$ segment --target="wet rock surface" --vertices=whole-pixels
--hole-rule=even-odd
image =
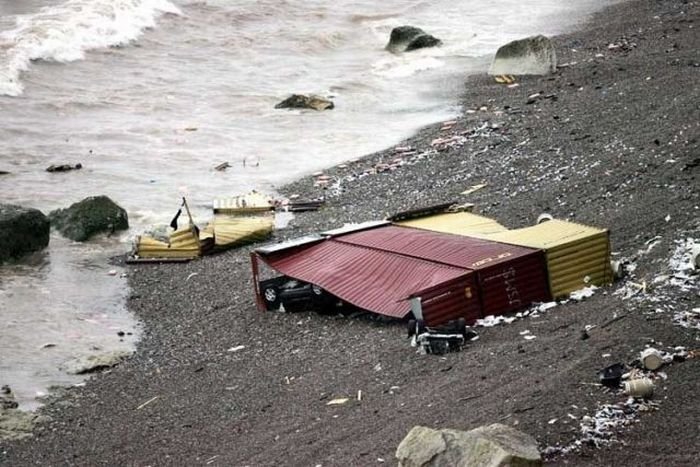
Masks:
[[[51,225],[57,229],[64,236],[75,241],[84,241],[97,234],[102,233],[110,234],[116,231],[128,229],[128,217],[126,211],[109,198],[105,196],[94,196],[85,199],[66,208],[53,211],[49,214]]]
[[[98,372],[115,366],[120,363],[123,359],[131,355],[131,352],[123,351],[116,351],[112,352],[88,356],[66,362],[63,366],[64,370],[68,373],[77,375]]]
[[[409,52],[423,48],[438,46],[442,44],[441,40],[427,33],[420,28],[412,26],[400,26],[393,29],[391,32],[389,41],[385,48],[389,51],[393,53]]]
[[[312,176],[283,188],[283,194],[312,199],[325,192],[326,204],[317,211],[298,214],[289,230],[275,232],[277,240],[452,199],[475,203],[478,210],[510,227],[530,226],[541,213],[611,229],[612,250],[620,257],[635,258],[634,283],[647,282],[646,292],[626,281],[596,291],[592,296],[478,332],[481,337],[464,351],[439,357],[417,354],[405,338],[405,323],[386,323],[367,317],[256,311],[247,247],[185,264],[134,266],[128,269],[132,295],[128,305],[145,324],[145,333],[135,356],[41,409],[53,420],[39,426],[32,439],[0,443],[0,465],[76,465],[161,464],[166,459],[180,465],[377,465],[391,463],[397,446],[413,426],[466,430],[498,422],[532,435],[543,449],[583,441],[565,454],[555,449],[548,461],[556,465],[656,465],[695,465],[700,454],[696,430],[700,417],[697,400],[699,358],[667,365],[650,403],[634,405],[636,421],[613,425],[605,443],[581,434],[599,430],[606,413],[628,415],[627,396],[598,385],[597,371],[615,362],[635,360],[644,346],[698,348],[698,329],[673,324],[675,313],[700,308],[696,277],[688,270],[685,279],[670,265],[680,239],[700,238],[697,214],[698,95],[696,62],[700,39],[693,27],[700,19],[696,5],[679,1],[637,1],[616,6],[595,17],[586,30],[554,39],[561,67],[553,76],[519,78],[515,88],[497,84],[488,75],[469,78],[463,100],[465,112],[454,123],[429,127],[393,148],[327,171],[326,190]],[[486,181],[489,185],[464,197],[462,191]],[[624,36],[633,46],[608,48]],[[534,93],[558,96],[526,103]],[[343,405],[326,405],[335,398],[349,398]],[[618,312],[628,316],[604,327]],[[588,339],[580,339],[585,326],[591,326]],[[524,331],[538,338],[525,341]]]
[[[20,257],[29,253],[45,248],[49,244],[50,224],[48,218],[38,210],[14,205],[0,204],[0,264],[8,260]]]
[[[536,440],[530,436],[506,425],[500,424],[493,424],[468,431],[445,429],[437,430],[420,426],[414,427],[402,441],[396,451],[399,467],[422,467],[455,466],[486,467],[529,466],[535,467],[543,464]]]
[[[315,95],[308,95],[294,94],[274,106],[277,109],[308,109],[320,111],[323,110],[329,110],[334,108],[334,103],[328,99]]]
[[[541,35],[539,35],[510,42],[499,48],[489,70],[489,74],[494,75],[547,75],[555,72],[557,65],[556,51],[554,45],[550,39]]]

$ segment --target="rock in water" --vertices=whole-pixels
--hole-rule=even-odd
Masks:
[[[75,241],[84,241],[96,234],[104,232],[111,233],[115,231],[129,229],[127,212],[106,196],[96,196],[87,198],[66,208],[53,211],[49,214],[50,223],[65,236]]]
[[[131,352],[125,351],[115,351],[107,353],[80,358],[66,362],[63,366],[63,368],[67,373],[79,375],[91,373],[103,370],[114,366],[121,362],[125,358],[132,354]]]
[[[411,26],[400,26],[395,28],[391,31],[390,40],[385,49],[393,53],[406,52],[423,48],[438,46],[442,44],[441,40],[427,33],[419,28]]]
[[[329,110],[334,108],[334,103],[331,101],[322,97],[314,95],[309,96],[297,94],[293,94],[293,95],[284,100],[276,105],[275,106],[276,109],[288,108],[292,108],[320,110]]]
[[[38,210],[12,205],[0,204],[0,263],[13,258],[18,258],[28,253],[42,249],[48,245],[49,241],[50,224],[48,218]]]
[[[427,427],[417,426],[412,429],[397,448],[396,455],[400,467],[466,466],[474,467],[523,466],[541,466],[542,462],[536,441],[529,435],[502,424],[494,424],[474,429],[467,432],[449,429],[435,430]]]
[[[24,412],[17,409],[0,409],[0,440],[16,440],[31,437],[34,424],[39,421],[36,414],[29,412]]]
[[[545,36],[539,35],[511,42],[499,48],[489,71],[490,75],[544,75],[552,73],[556,71],[556,55],[554,47],[551,41]]]
[[[52,165],[51,165],[45,170],[48,172],[64,172],[74,170],[78,170],[82,168],[82,165],[83,164],[79,163],[75,165],[66,164]]]

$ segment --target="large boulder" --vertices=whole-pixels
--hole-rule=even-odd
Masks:
[[[555,72],[557,63],[555,50],[551,41],[545,36],[539,35],[511,42],[499,48],[489,71],[490,75],[545,75]]]
[[[467,432],[449,429],[436,430],[427,427],[417,426],[412,429],[397,448],[396,456],[399,461],[399,467],[425,467],[460,466],[469,467],[542,466],[542,460],[534,438],[508,426],[499,423],[474,429]]]
[[[434,47],[442,44],[441,40],[427,33],[422,29],[412,26],[400,26],[392,29],[389,41],[385,48],[392,53],[406,52],[428,47]]]
[[[53,211],[49,214],[50,223],[65,236],[75,241],[84,241],[96,234],[105,232],[110,233],[129,228],[127,212],[106,196],[96,196],[87,198],[66,208]]]
[[[300,109],[327,110],[334,109],[334,104],[332,101],[316,95],[309,95],[309,96],[298,94],[294,94],[281,102],[275,105],[275,109],[287,109],[291,108]]]
[[[0,263],[9,259],[18,258],[28,253],[42,249],[48,245],[49,241],[50,226],[49,219],[38,210],[14,205],[0,204]]]

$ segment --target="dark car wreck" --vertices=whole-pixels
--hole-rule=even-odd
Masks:
[[[323,312],[328,309],[335,308],[339,302],[337,298],[327,292],[319,286],[298,280],[285,276],[281,276],[270,279],[264,280],[260,282],[260,288],[265,305],[267,310],[280,310],[290,312],[312,310]]]

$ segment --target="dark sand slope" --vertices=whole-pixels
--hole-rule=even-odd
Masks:
[[[595,370],[615,361],[631,361],[651,338],[666,346],[700,347],[700,332],[672,325],[672,313],[646,314],[669,303],[680,309],[699,306],[698,288],[688,291],[662,286],[657,289],[664,302],[621,300],[611,287],[580,303],[561,305],[540,316],[481,331],[481,338],[463,352],[443,358],[417,355],[407,344],[403,325],[306,313],[289,315],[255,312],[247,251],[236,251],[184,265],[130,267],[130,306],[146,325],[146,334],[134,358],[46,406],[43,411],[54,420],[39,427],[33,440],[0,444],[0,465],[14,465],[377,465],[380,458],[393,465],[395,447],[414,424],[465,429],[498,421],[514,425],[536,437],[543,447],[569,443],[577,437],[579,422],[568,417],[589,414],[599,405],[625,399],[581,382],[596,382]],[[638,260],[637,279],[649,281],[666,270],[677,239],[700,236],[698,186],[700,21],[696,1],[633,1],[599,14],[586,30],[555,39],[560,63],[577,62],[550,78],[525,78],[517,88],[508,89],[483,76],[468,80],[464,97],[465,109],[488,109],[463,115],[454,129],[442,134],[439,126],[426,129],[406,143],[426,151],[434,138],[481,127],[486,122],[499,126],[454,148],[393,171],[342,184],[344,189],[323,211],[298,216],[290,236],[351,221],[375,219],[391,211],[456,198],[467,186],[485,181],[490,185],[466,199],[512,228],[529,224],[542,212],[612,229],[613,249],[631,257],[652,237],[663,236],[660,243]],[[700,404],[696,401],[700,380],[700,358],[667,367],[668,380],[656,391],[659,410],[643,414],[618,436],[625,443],[554,458],[555,464],[596,465],[696,465],[700,455]],[[387,151],[330,172],[341,177],[396,157]],[[579,338],[583,326],[604,324],[615,312],[629,315],[603,329],[595,328],[587,341]],[[361,389],[363,400],[334,407],[325,405],[332,397],[354,397]],[[287,193],[313,194],[308,178],[286,188]],[[527,105],[529,94],[557,95]],[[527,329],[538,338],[526,342],[519,333]],[[234,353],[226,350],[239,345],[246,347]]]

